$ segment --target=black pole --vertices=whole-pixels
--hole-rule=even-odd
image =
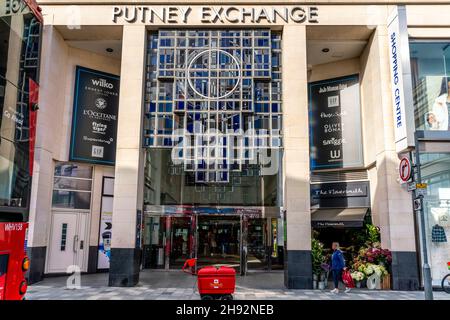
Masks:
[[[421,236],[421,246],[423,257],[422,269],[423,273],[424,288],[425,296],[425,300],[433,300],[432,282],[430,266],[428,260],[428,255],[427,244],[425,219],[423,205],[423,195],[417,195],[417,188],[415,191],[415,198],[420,201],[420,207],[417,211],[419,215],[420,226]],[[416,132],[415,137],[415,164],[416,180],[418,184],[422,183],[421,170],[420,158],[419,141]]]

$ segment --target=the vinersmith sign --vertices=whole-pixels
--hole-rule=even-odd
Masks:
[[[298,24],[307,23],[318,23],[318,8],[313,6],[262,7],[212,6],[188,6],[184,7],[172,6],[154,6],[133,5],[129,6],[113,6],[112,21],[117,24],[122,22],[151,24],[155,23],[176,24],[200,23],[205,24],[243,24],[247,23],[258,24],[277,24],[294,23]]]
[[[370,207],[370,189],[368,181],[358,181],[356,182],[344,182],[330,183],[312,184],[310,189],[311,195],[311,207],[318,208],[343,208],[366,207]]]

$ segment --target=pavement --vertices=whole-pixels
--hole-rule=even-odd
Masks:
[[[108,273],[89,274],[80,276],[80,285],[73,289],[67,287],[69,278],[69,287],[72,287],[69,276],[48,277],[41,281],[28,287],[26,299],[31,300],[196,300],[200,299],[196,286],[196,277],[177,271],[144,271],[140,272],[140,281],[136,287],[108,287]],[[283,282],[283,272],[261,273],[251,273],[246,276],[236,276],[236,291],[234,295],[234,300],[424,300],[424,291],[400,291],[353,289],[349,294],[342,291],[338,294],[330,293],[330,290],[301,290],[285,289]],[[434,291],[434,300],[450,300],[450,295],[440,291]]]

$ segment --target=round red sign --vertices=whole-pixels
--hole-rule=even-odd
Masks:
[[[411,177],[412,172],[411,168],[411,164],[410,160],[406,157],[404,157],[400,160],[399,169],[399,174],[400,178],[403,182],[407,182]]]

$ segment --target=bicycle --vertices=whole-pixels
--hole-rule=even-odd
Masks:
[[[449,273],[443,277],[441,284],[441,286],[444,292],[447,292],[445,293],[450,294],[450,273]],[[450,262],[447,262],[447,267],[450,271]]]

